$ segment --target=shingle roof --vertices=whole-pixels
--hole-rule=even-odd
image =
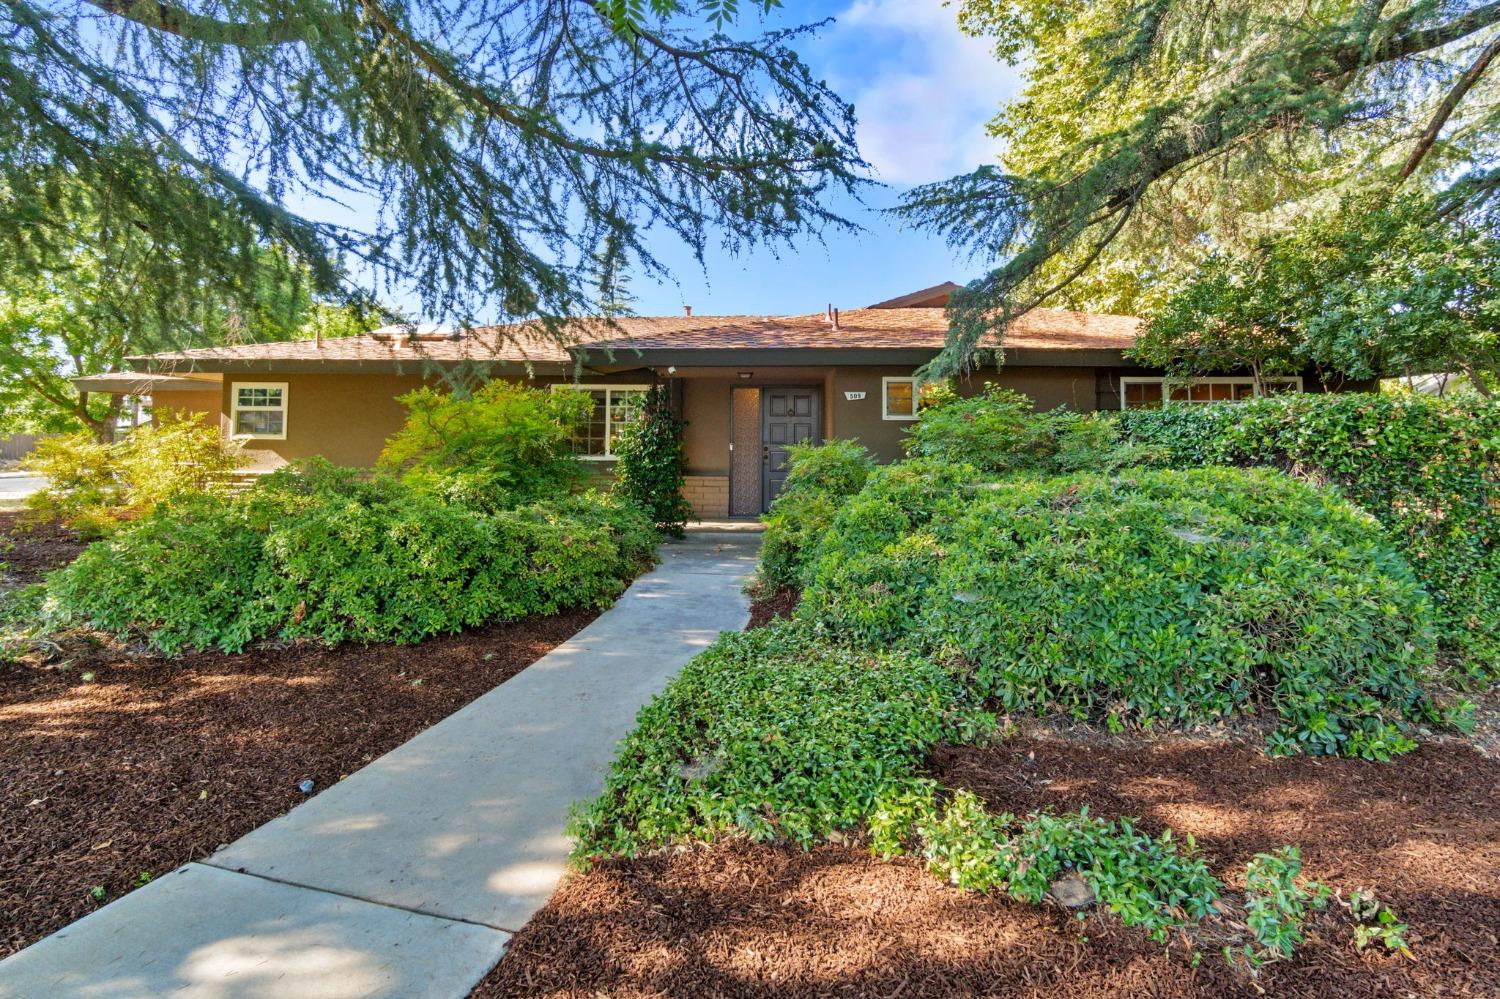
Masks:
[[[653,349],[738,350],[763,348],[942,349],[949,328],[943,308],[872,308],[843,311],[839,316],[839,328],[835,331],[822,313],[783,317],[720,317],[702,326],[669,329],[636,325],[628,338],[612,338],[596,345],[615,349]],[[1133,345],[1140,321],[1134,317],[1092,314],[1054,309],[1035,309],[1008,328],[1002,344],[1010,348],[1038,350],[1119,350]]]
[[[703,351],[761,349],[941,349],[949,326],[942,308],[872,308],[842,311],[836,331],[822,313],[794,316],[680,316],[620,318],[613,326],[597,319],[577,323],[568,330],[576,346],[626,352],[634,349]],[[471,361],[546,364],[571,363],[571,355],[528,323],[474,328],[452,337],[421,336],[406,340],[389,336],[366,335],[313,342],[308,340],[201,348],[129,358],[132,365],[153,370],[213,370],[220,365],[335,362],[376,365]],[[1140,323],[1135,317],[1093,314],[1055,309],[1035,309],[1013,324],[1002,340],[1006,348],[1049,351],[1117,350],[1132,346]]]

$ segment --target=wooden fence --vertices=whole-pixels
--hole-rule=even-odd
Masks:
[[[13,434],[6,436],[0,436],[0,461],[12,461],[25,457],[45,435],[39,434]]]

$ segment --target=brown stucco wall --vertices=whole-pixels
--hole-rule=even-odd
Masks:
[[[229,428],[234,385],[241,382],[283,382],[287,384],[287,437],[283,440],[251,439],[244,448],[255,464],[262,465],[320,455],[339,465],[366,467],[374,465],[387,439],[402,426],[407,412],[396,398],[424,384],[422,375],[370,374],[279,374],[225,375],[221,401],[223,427]],[[637,373],[583,378],[583,384],[648,384],[650,379]],[[542,387],[566,380],[558,377],[538,377],[531,382]]]
[[[221,408],[226,429],[232,432],[232,401],[236,383],[287,383],[285,440],[251,439],[244,444],[247,455],[275,456],[286,461],[322,455],[337,465],[364,467],[373,466],[387,438],[402,426],[406,411],[395,399],[425,383],[420,375],[369,374],[287,374],[225,375]]]
[[[884,462],[902,457],[902,441],[912,421],[884,420],[881,383],[884,377],[908,377],[914,372],[907,367],[842,367],[834,369],[826,400],[832,418],[829,436],[857,440]],[[1038,412],[1063,407],[1082,412],[1095,410],[1096,383],[1093,369],[1073,367],[1017,367],[995,372],[977,372],[957,386],[964,395],[980,392],[988,381],[1025,394],[1034,400]],[[846,399],[845,392],[863,391],[866,398],[856,401]]]
[[[730,394],[733,379],[695,379],[681,380],[683,406],[682,415],[688,426],[684,433],[684,448],[688,476],[727,476],[729,472]]]
[[[167,410],[184,413],[201,413],[205,415],[210,426],[218,426],[223,396],[220,386],[213,386],[206,391],[158,391],[152,395],[153,420],[159,414]]]

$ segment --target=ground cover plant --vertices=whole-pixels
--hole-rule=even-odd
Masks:
[[[1029,722],[1006,738],[934,750],[926,774],[946,788],[978,795],[989,815],[1077,814],[1109,821],[1131,816],[1138,836],[1192,841],[1223,888],[1221,918],[1195,926],[1196,941],[1175,928],[1161,944],[1097,906],[1082,910],[1017,902],[1006,892],[972,893],[932,875],[921,852],[883,861],[863,845],[827,844],[811,848],[734,840],[601,862],[572,877],[515,938],[475,999],[545,995],[568,999],[709,995],[767,999],[893,995],[927,997],[1022,995],[1049,999],[1327,997],[1486,996],[1500,994],[1500,891],[1500,762],[1464,747],[1428,743],[1387,763],[1324,757],[1270,758],[1255,745],[1215,738],[1112,736]],[[1271,961],[1254,970],[1224,961],[1221,947],[1251,943],[1242,894],[1246,866],[1290,843],[1299,846],[1302,888],[1321,881],[1337,894],[1302,920],[1304,940],[1290,960]],[[1360,927],[1348,906],[1361,888],[1404,923],[1409,957],[1378,942],[1358,948]]]
[[[1433,600],[1440,646],[1454,678],[1482,682],[1500,674],[1500,405],[1478,398],[1446,398],[1404,393],[1298,394],[1255,400],[1236,406],[1174,406],[1121,413],[1115,420],[1123,439],[1151,448],[1166,463],[1179,467],[1202,465],[1269,465],[1333,488],[1380,520]]]
[[[929,660],[901,653],[886,654],[829,646],[802,626],[783,624],[738,635],[728,635],[692,661],[639,715],[635,729],[622,744],[601,795],[575,816],[579,860],[640,852],[693,839],[739,836],[760,840],[787,839],[807,846],[859,825],[882,793],[917,773],[926,749],[940,741],[968,739],[991,725],[984,713],[969,709],[962,684],[950,672]]]
[[[1102,723],[1185,724],[1258,711],[1279,720],[1270,746],[1280,752],[1341,753],[1380,759],[1411,748],[1409,725],[1441,717],[1419,686],[1435,655],[1430,601],[1373,519],[1338,497],[1270,470],[1208,469],[992,480],[954,466],[910,462],[878,470],[838,514],[809,575],[797,615],[826,634],[868,648],[900,643],[961,663],[975,689],[1008,711],[1059,712]]]
[[[1174,932],[1201,933],[1208,941],[1226,937],[1219,900],[1234,893],[1241,909],[1254,915],[1234,957],[1253,966],[1284,955],[1297,941],[1309,891],[1279,853],[1253,859],[1244,877],[1247,892],[1232,892],[1207,866],[1191,838],[1142,834],[1132,820],[1094,818],[1086,807],[1074,813],[993,814],[970,792],[951,793],[921,772],[930,753],[941,743],[979,743],[994,732],[994,721],[963,672],[898,647],[886,652],[830,643],[805,622],[792,621],[721,638],[643,709],[608,773],[603,794],[576,812],[569,831],[579,840],[574,859],[588,866],[692,843],[731,840],[790,842],[806,849],[823,842],[859,842],[888,857],[912,852],[944,880],[966,890],[1003,893],[1020,902],[1087,906],[1096,900],[1128,926],[1139,926],[1163,942]],[[1261,890],[1271,873],[1280,876],[1279,891]]]
[[[480,624],[575,608],[604,606],[652,559],[649,519],[629,505],[595,493],[495,512],[473,509],[393,477],[368,477],[316,461],[277,472],[245,493],[230,498],[196,497],[163,505],[90,548],[48,581],[48,610],[57,624],[80,623],[119,635],[141,635],[155,648],[170,654],[197,647],[237,651],[262,638],[410,642]]]

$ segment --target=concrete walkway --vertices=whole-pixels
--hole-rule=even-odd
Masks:
[[[693,532],[686,541],[663,546],[661,566],[636,581],[611,610],[528,669],[362,770],[201,862],[186,865],[0,963],[0,999],[127,999],[168,996],[196,999],[460,999],[501,955],[510,936],[547,900],[562,875],[570,845],[562,832],[571,803],[597,793],[617,742],[627,733],[639,708],[688,660],[724,631],[744,628],[749,608],[740,588],[752,568],[759,539],[754,533]]]

